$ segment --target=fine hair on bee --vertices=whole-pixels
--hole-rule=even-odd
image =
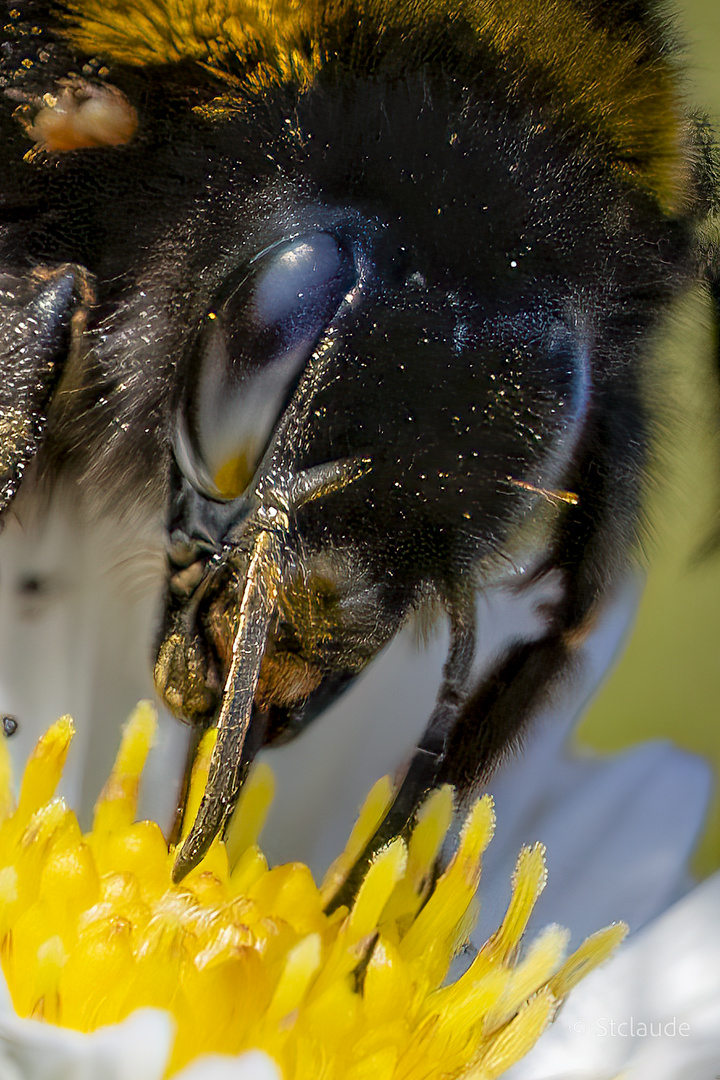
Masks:
[[[681,56],[663,6],[646,0],[190,0],[18,0],[7,8],[0,68],[4,152],[0,164],[0,447],[2,510],[10,506],[28,465],[50,485],[73,481],[99,515],[132,507],[163,524],[167,550],[166,587],[154,658],[155,685],[171,709],[200,733],[219,729],[201,809],[177,856],[176,877],[186,874],[225,828],[257,750],[292,739],[346,689],[413,616],[431,610],[449,625],[449,648],[441,685],[387,814],[330,904],[350,898],[377,849],[408,829],[427,791],[448,782],[465,801],[521,741],[551,690],[568,677],[579,649],[636,557],[654,419],[648,393],[658,335],[676,300],[700,282],[719,301],[716,152],[710,128],[685,100]],[[527,618],[485,665],[478,661],[482,596],[492,589],[527,608]]]

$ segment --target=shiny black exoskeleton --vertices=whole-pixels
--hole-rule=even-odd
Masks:
[[[44,476],[74,475],[101,512],[137,502],[167,520],[168,585],[155,669],[157,686],[171,707],[200,730],[217,723],[219,731],[203,806],[178,858],[178,876],[195,864],[232,811],[249,764],[260,745],[292,736],[344,688],[418,609],[450,621],[451,643],[442,688],[391,809],[335,901],[352,892],[363,865],[387,838],[406,829],[427,789],[448,781],[467,794],[519,739],[549,689],[567,671],[605,596],[626,569],[636,541],[652,418],[643,393],[655,337],[676,295],[716,269],[705,227],[716,203],[712,150],[703,124],[686,112],[654,4],[571,0],[401,4],[311,2],[266,21],[249,5],[238,4],[247,32],[235,40],[221,19],[176,28],[158,1],[152,33],[129,5],[48,7],[16,3],[6,26],[0,252],[2,397],[2,486],[7,505],[31,456]],[[534,617],[486,670],[476,666],[476,595],[496,586],[538,597]],[[91,132],[89,101],[101,118]]]

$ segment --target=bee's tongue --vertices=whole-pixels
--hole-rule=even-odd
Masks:
[[[264,739],[266,719],[264,712],[252,709],[271,619],[275,610],[281,562],[281,539],[277,532],[262,530],[256,536],[251,551],[245,584],[240,605],[230,667],[224,688],[217,726],[217,739],[212,753],[207,784],[196,818],[176,857],[172,876],[177,883],[201,861],[215,837],[222,832],[234,809],[247,772]]]

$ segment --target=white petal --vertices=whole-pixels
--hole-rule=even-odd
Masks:
[[[165,561],[160,540],[145,523],[107,521],[87,528],[77,518],[77,509],[66,500],[55,499],[45,514],[34,516],[20,503],[14,509],[23,516],[23,527],[10,515],[0,538],[0,711],[18,716],[20,727],[8,744],[18,776],[38,737],[62,714],[71,714],[77,730],[60,790],[79,813],[83,827],[89,825],[93,805],[110,770],[119,741],[120,727],[140,698],[155,698],[151,669],[154,629]],[[141,792],[141,812],[162,823],[170,821],[184,759],[188,729],[161,709],[157,746],[150,755]]]
[[[564,1077],[614,1077],[622,1070],[623,1080],[716,1080],[720,1069],[720,873],[699,886],[634,938],[603,968],[591,975],[573,991],[551,1028],[527,1058],[508,1073],[508,1080],[555,1080]]]
[[[282,1080],[282,1075],[277,1065],[268,1055],[261,1051],[250,1051],[236,1057],[214,1054],[201,1056],[176,1075],[176,1080]]]
[[[156,1010],[139,1010],[122,1023],[100,1029],[88,1035],[35,1021],[21,1019],[3,1010],[0,1019],[0,1079],[25,1080],[159,1080],[163,1077],[173,1037],[173,1024],[169,1014]]]
[[[548,883],[536,909],[530,929],[537,929],[551,919],[571,929],[574,943],[603,925],[622,918],[635,931],[657,915],[691,886],[685,866],[698,838],[710,796],[713,775],[707,763],[666,743],[646,743],[608,759],[561,754],[550,764],[540,758],[539,768],[548,768],[549,789],[531,791],[511,769],[493,785],[497,810],[497,834],[485,857],[481,887],[483,909],[477,936],[488,935],[501,917],[509,898],[509,880],[517,853],[522,844],[540,841],[547,846]],[[516,770],[522,775],[536,759],[532,748]],[[528,792],[518,801],[518,792]]]
[[[521,754],[516,756],[490,782],[497,809],[497,832],[485,858],[481,888],[482,912],[475,938],[483,941],[502,917],[510,895],[509,881],[520,846],[539,841],[547,846],[548,882],[529,927],[532,933],[551,920],[571,929],[573,945],[603,925],[622,919],[635,931],[659,913],[691,886],[685,866],[701,831],[711,792],[712,772],[707,763],[664,742],[644,743],[621,754],[604,756],[574,749],[565,736],[607,672],[632,623],[640,594],[640,579],[630,579],[607,607],[583,650],[581,667],[540,716]]]

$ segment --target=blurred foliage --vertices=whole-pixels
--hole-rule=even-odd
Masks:
[[[648,508],[652,529],[646,547],[651,571],[628,649],[603,687],[581,727],[581,738],[600,750],[614,750],[645,738],[665,737],[712,760],[720,776],[720,553],[699,555],[713,533],[720,533],[720,398],[717,387],[717,335],[708,298],[698,293],[673,316],[668,338],[661,350],[664,362],[651,393],[658,395],[665,420]],[[689,66],[688,95],[710,118],[720,134],[720,3],[716,0],[685,0],[676,3]],[[711,817],[697,853],[696,870],[706,873],[720,865],[720,794],[717,790]]]

